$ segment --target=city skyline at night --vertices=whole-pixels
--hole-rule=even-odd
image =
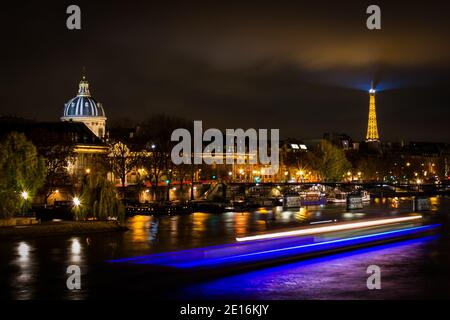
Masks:
[[[96,310],[109,319],[109,313],[129,319],[137,312],[172,319],[210,318],[281,319],[284,312],[290,317],[304,312],[305,300],[413,300],[414,306],[400,305],[402,315],[415,312],[420,305],[415,300],[450,300],[450,44],[450,0],[443,1],[279,0],[199,0],[185,1],[65,0],[54,3],[47,1],[9,2],[1,5],[0,28],[2,42],[0,84],[0,300],[12,308],[14,318],[24,310],[38,317],[54,314],[65,319],[66,313],[92,316],[78,304],[67,308],[66,300],[96,301]],[[310,305],[315,314],[327,309],[335,316],[340,303],[320,309],[316,303]],[[39,300],[30,308],[22,308],[14,300]],[[341,308],[346,315],[352,313],[346,302]],[[55,305],[62,305],[64,312],[55,312]]]

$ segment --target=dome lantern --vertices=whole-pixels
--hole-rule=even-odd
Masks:
[[[85,76],[83,74],[82,79],[79,84],[79,88],[77,96],[91,97],[89,90],[89,85],[88,81],[87,81]]]

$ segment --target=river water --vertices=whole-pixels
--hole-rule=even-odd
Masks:
[[[137,268],[125,264],[111,265],[108,260],[140,256],[147,254],[235,242],[235,238],[260,232],[330,220],[342,221],[383,216],[392,216],[412,210],[412,199],[376,199],[357,212],[346,214],[345,205],[318,206],[286,211],[279,207],[242,213],[231,212],[220,214],[194,213],[189,215],[156,217],[148,216],[134,216],[126,220],[130,230],[122,233],[106,233],[93,235],[44,237],[27,240],[0,242],[0,298],[7,299],[83,299],[149,297],[159,299],[362,299],[450,298],[450,234],[445,227],[439,235],[358,250],[221,277],[206,281],[180,284],[160,271],[146,266]],[[368,290],[366,286],[367,275],[366,270],[369,265],[376,265],[381,268],[382,290]],[[66,285],[67,275],[66,270],[69,265],[79,266],[81,271],[81,290],[68,290]],[[450,198],[435,197],[431,199],[432,211],[428,215],[440,215],[446,219],[450,211]]]

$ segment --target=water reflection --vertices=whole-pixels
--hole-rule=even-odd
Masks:
[[[112,276],[110,269],[97,271],[108,260],[144,255],[159,252],[172,251],[234,242],[236,237],[243,237],[257,233],[327,221],[346,221],[355,219],[394,215],[400,212],[412,212],[412,198],[389,199],[385,198],[381,200],[375,199],[369,204],[365,204],[363,209],[350,213],[346,213],[346,207],[338,205],[314,206],[285,211],[282,207],[262,208],[249,212],[228,212],[221,214],[210,214],[198,212],[189,215],[156,217],[150,216],[136,216],[128,218],[127,223],[130,230],[122,233],[106,233],[72,237],[48,237],[38,238],[28,241],[12,241],[0,243],[0,277],[5,279],[7,295],[17,299],[27,299],[39,297],[68,298],[90,297],[95,291],[92,283],[99,279],[104,279],[105,285],[111,285]],[[82,290],[78,292],[69,292],[65,285],[67,267],[73,264],[79,265],[83,274]],[[430,199],[433,212],[448,213],[450,202],[449,198],[435,197]],[[336,263],[333,268],[337,274],[346,273],[350,265]],[[281,295],[284,289],[289,295],[289,289],[286,285],[278,289]],[[309,285],[314,289],[320,287],[316,281]],[[128,270],[121,270],[121,278]],[[389,267],[389,260],[383,262]],[[285,278],[285,285],[290,279]],[[258,282],[258,278],[250,281]],[[447,251],[443,251],[446,256]]]
[[[14,259],[12,264],[17,268],[17,273],[12,279],[11,287],[15,289],[15,298],[19,300],[25,299],[29,299],[33,298],[33,273],[36,271],[33,267],[31,259],[32,259],[32,249],[29,243],[23,241],[19,242],[16,248],[16,258]]]
[[[439,207],[442,197],[434,196],[436,197],[432,197],[429,199],[430,203],[431,211],[433,212],[437,212],[439,209]]]
[[[394,208],[398,208],[399,206],[399,201],[398,197],[394,197],[391,201],[391,207]]]
[[[146,229],[147,230],[153,218],[152,216],[135,216],[130,219],[128,224],[130,228],[132,235],[132,240],[135,242],[145,242],[148,238]]]
[[[153,218],[150,223],[149,240],[153,242],[153,241],[157,241],[158,237],[158,236],[159,218]]]
[[[78,238],[72,238],[71,241],[71,252],[70,261],[74,264],[79,264],[81,261],[81,255],[80,257],[81,251],[81,246],[80,242]]]
[[[427,256],[426,249],[428,244],[437,238],[432,236],[423,238],[411,240],[312,259],[254,271],[192,285],[180,290],[179,297],[188,297],[192,299],[245,299],[271,300],[276,299],[379,299],[397,298],[401,287],[403,297],[414,296],[422,294],[426,296],[429,284],[417,274],[417,269],[420,269],[420,260]],[[383,266],[389,265],[389,268],[383,268],[383,279],[389,279],[389,282],[383,281],[383,290],[367,290],[366,284],[367,276],[367,267],[372,264]],[[402,266],[413,263],[407,270]]]
[[[295,220],[299,222],[302,222],[306,221],[308,216],[308,212],[306,207],[301,207],[298,212],[296,212],[294,216]]]
[[[29,258],[29,253],[30,249],[29,245],[25,242],[20,242],[19,246],[18,247],[18,253],[20,257],[18,261],[24,263],[28,262]]]
[[[235,216],[235,230],[237,237],[240,237],[246,234],[249,226],[248,222],[250,215],[248,212],[243,212],[241,213],[236,213]]]
[[[412,199],[408,198],[392,199],[384,198],[382,199],[375,199],[370,203],[365,203],[364,208],[355,212],[347,212],[345,205],[312,206],[286,210],[279,206],[271,208],[258,208],[251,212],[226,212],[222,214],[210,214],[202,212],[196,212],[190,215],[157,217],[145,216],[136,216],[129,219],[130,230],[126,235],[126,241],[132,241],[133,251],[140,251],[144,254],[157,251],[176,250],[184,248],[203,246],[231,242],[237,237],[241,237],[260,232],[270,231],[282,228],[328,222],[348,221],[356,219],[395,215],[400,212],[411,212],[412,204]]]

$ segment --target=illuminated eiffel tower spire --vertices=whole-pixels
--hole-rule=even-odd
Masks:
[[[375,100],[375,90],[373,87],[373,81],[371,87],[369,91],[370,100],[369,109],[368,125],[367,129],[366,140],[368,142],[376,141],[379,141],[379,137],[377,123],[376,111]]]

